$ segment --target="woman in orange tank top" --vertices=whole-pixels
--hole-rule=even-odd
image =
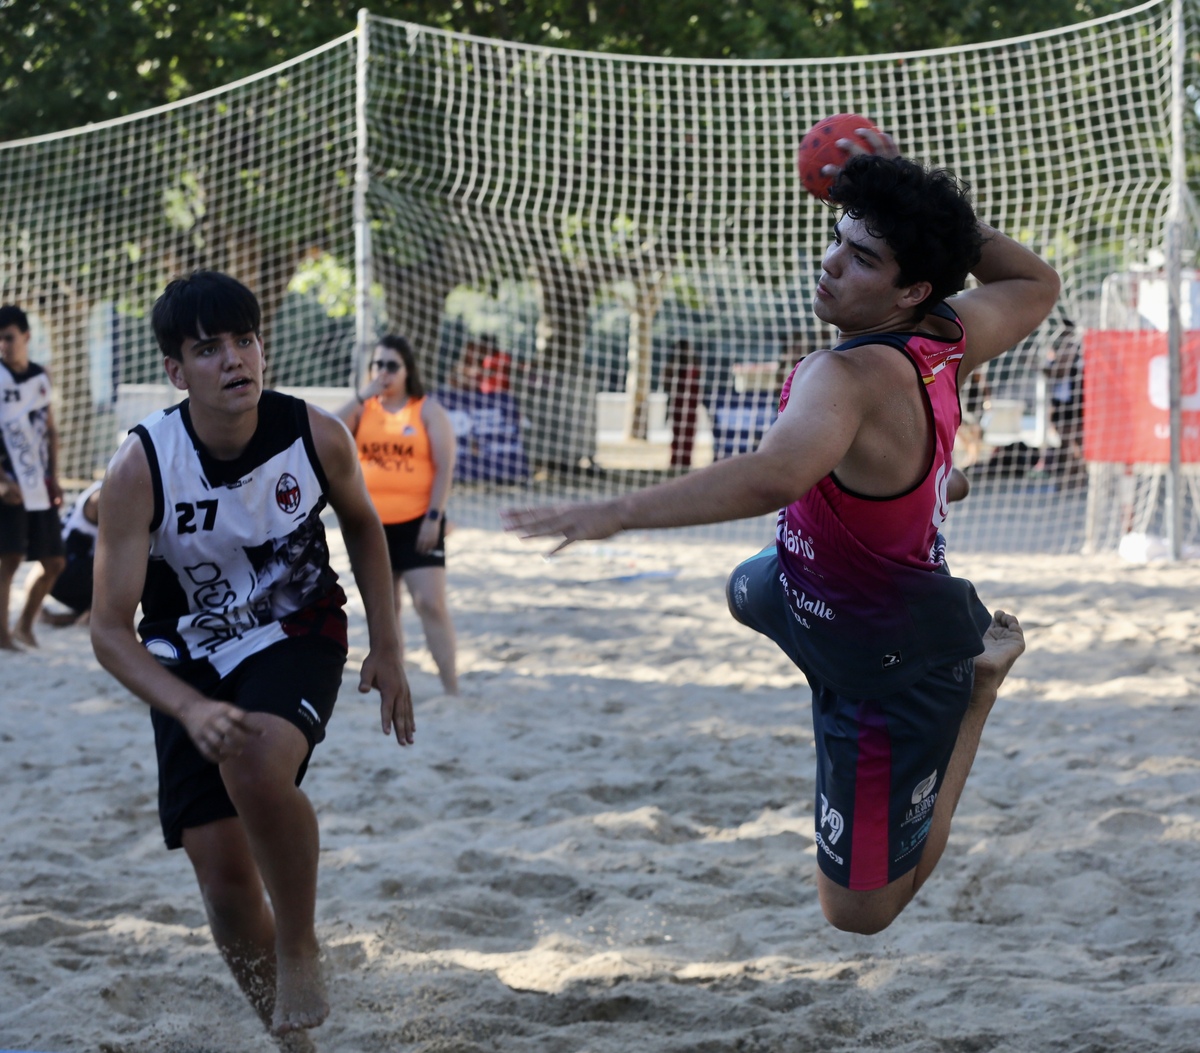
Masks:
[[[337,413],[354,435],[367,489],[383,523],[393,572],[398,625],[402,602],[402,582],[406,583],[446,694],[457,694],[455,633],[445,594],[445,511],[453,475],[457,441],[446,409],[426,394],[410,343],[401,335],[388,335],[380,339],[371,361],[369,383]]]

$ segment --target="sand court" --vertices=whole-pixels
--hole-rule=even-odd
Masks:
[[[835,932],[821,919],[814,883],[812,736],[806,686],[779,651],[728,617],[722,592],[727,571],[755,545],[640,536],[575,546],[548,564],[537,547],[496,532],[461,528],[450,537],[449,596],[458,631],[463,696],[444,698],[411,610],[405,612],[418,726],[416,747],[403,751],[378,731],[377,699],[355,691],[366,633],[357,595],[351,596],[352,654],[334,719],[304,783],[322,825],[318,918],[333,1012],[313,1037],[323,1053],[525,1053],[892,1051],[1182,1052],[1200,1050],[1200,745],[1199,564],[1124,565],[1114,557],[957,557],[987,603],[1019,614],[1029,645],[992,714],[940,868],[910,908],[878,938]],[[163,850],[155,808],[155,765],[147,710],[96,665],[84,630],[40,628],[41,651],[0,657],[0,1047],[56,1053],[249,1053],[274,1049],[215,952],[186,857]]]

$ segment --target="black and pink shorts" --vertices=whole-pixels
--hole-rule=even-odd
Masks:
[[[881,888],[916,867],[929,832],[933,811],[973,688],[974,658],[968,658],[930,669],[920,680],[900,691],[874,698],[854,698],[836,692],[805,666],[796,643],[796,626],[779,580],[779,563],[771,547],[740,564],[730,577],[730,609],[737,620],[774,640],[805,674],[812,692],[812,713],[817,760],[815,795],[815,836],[819,867],[832,882],[855,891]]]

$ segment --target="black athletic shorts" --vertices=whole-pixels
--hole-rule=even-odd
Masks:
[[[322,741],[335,704],[347,653],[334,642],[317,636],[302,636],[281,640],[243,662],[236,670],[216,683],[192,683],[210,698],[234,704],[249,712],[274,714],[290,722],[304,732],[310,747],[296,775],[296,786],[301,784],[315,745]],[[157,710],[151,710],[159,772],[159,811],[164,839],[169,850],[182,847],[183,830],[238,815],[227,793],[217,765],[203,759],[180,722]]]
[[[401,574],[408,570],[423,567],[445,567],[445,517],[440,518],[438,541],[433,549],[423,554],[416,551],[416,544],[425,516],[395,524],[384,524],[392,570],[394,574]]]
[[[68,558],[67,565],[59,575],[50,590],[50,597],[79,614],[89,610],[92,604],[94,559],[90,557]]]
[[[56,600],[80,614],[91,609],[93,593],[94,538],[73,529],[65,540],[66,565],[51,588],[50,595]]]
[[[25,560],[39,561],[63,555],[65,550],[62,535],[62,527],[56,510],[30,511],[19,505],[11,505],[0,502],[0,554],[21,553]]]

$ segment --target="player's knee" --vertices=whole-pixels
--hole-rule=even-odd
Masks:
[[[444,620],[449,612],[444,599],[429,596],[422,594],[413,594],[413,604],[417,614],[422,621],[431,620],[436,622]]]
[[[822,904],[823,912],[827,922],[833,927],[841,931],[861,935],[875,935],[888,928],[898,915],[900,911],[885,911],[838,907]]]
[[[894,882],[883,888],[866,891],[854,891],[836,884],[820,873],[818,879],[819,900],[826,922],[840,931],[863,935],[874,935],[886,929],[901,912],[911,897],[911,889],[902,882]]]
[[[196,879],[209,916],[228,921],[252,914],[259,909],[262,899],[262,884],[257,872],[247,860],[231,861],[217,859],[194,862]]]
[[[244,753],[239,759],[222,765],[222,777],[229,795],[245,819],[250,820],[257,814],[274,812],[295,790],[294,777],[289,775],[281,766],[275,767],[252,760]]]
[[[248,883],[240,883],[218,880],[200,881],[200,889],[206,910],[210,916],[229,924],[234,924],[245,916],[250,916],[257,912],[262,898],[261,889]]]

